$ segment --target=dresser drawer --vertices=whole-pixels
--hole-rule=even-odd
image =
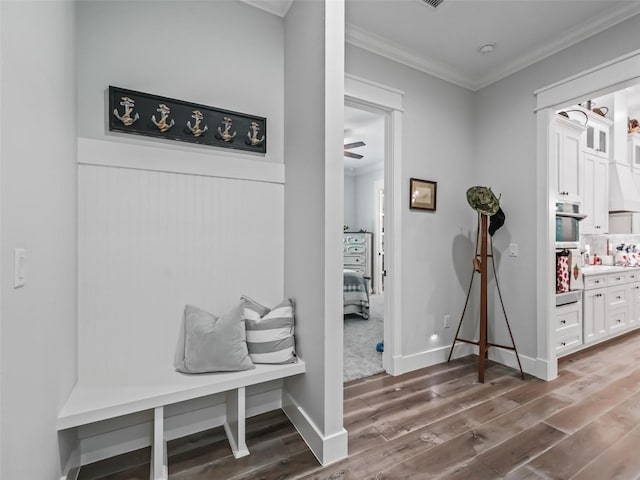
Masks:
[[[362,266],[356,266],[352,265],[348,266],[345,265],[344,268],[358,273],[364,276],[366,275],[365,268]]]
[[[361,244],[348,244],[344,246],[344,251],[345,253],[354,254],[361,254],[365,253],[366,248],[365,245]]]
[[[345,254],[344,257],[344,265],[364,265],[365,263],[365,259],[364,255],[351,255]]]
[[[343,243],[350,244],[364,244],[366,241],[365,235],[359,234],[344,234],[343,241]]]
[[[592,276],[585,276],[584,281],[584,286],[586,290],[600,288],[607,286],[607,275],[594,275]]]

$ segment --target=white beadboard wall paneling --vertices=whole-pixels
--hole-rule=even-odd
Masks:
[[[232,150],[189,148],[182,144],[159,147],[141,144],[134,140],[127,142],[98,140],[87,138],[78,138],[78,163],[82,165],[95,165],[164,172],[189,174],[279,183],[284,183],[284,164],[265,161],[262,156],[251,153],[242,153]]]
[[[274,305],[283,298],[284,186],[280,184],[224,178],[97,166],[79,165],[79,376],[81,381],[88,382],[131,374],[139,376],[153,365],[172,363],[179,326],[185,304],[190,303],[218,315],[225,313],[245,294],[265,304]]]

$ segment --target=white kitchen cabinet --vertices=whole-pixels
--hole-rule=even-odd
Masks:
[[[609,213],[609,229],[608,233],[613,234],[635,234],[640,233],[640,213],[634,212],[615,212],[613,213]]]
[[[557,201],[581,203],[583,195],[583,171],[584,156],[582,144],[582,136],[586,128],[578,123],[556,114],[552,136],[553,144],[552,155],[556,165],[557,183]]]
[[[585,344],[596,342],[607,335],[607,315],[608,311],[607,288],[598,288],[591,290],[585,290],[583,297],[584,312],[583,317],[583,339]]]
[[[610,158],[610,143],[612,120],[606,118],[585,109],[581,109],[587,113],[588,117],[588,122],[585,134],[585,141],[584,146],[585,152],[608,159]]]
[[[628,328],[634,328],[640,324],[640,281],[627,284],[628,312]]]
[[[606,320],[607,334],[614,334],[618,331],[626,329],[628,325],[628,313],[627,290],[627,284],[621,283],[607,288],[607,297],[608,303]],[[624,278],[624,274],[619,276],[620,278]]]
[[[555,312],[554,339],[553,343],[557,358],[572,351],[583,344],[582,310],[582,306],[581,302],[576,302],[563,305],[557,306]]]
[[[628,135],[628,161],[635,169],[640,170],[640,133],[633,133]]]
[[[603,234],[608,232],[609,224],[609,214],[608,210],[609,200],[609,164],[608,159],[594,155],[590,153],[585,153],[584,158],[584,174],[583,185],[584,191],[582,212],[588,216],[580,223],[581,234]]]

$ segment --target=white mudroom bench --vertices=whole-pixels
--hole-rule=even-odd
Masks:
[[[57,430],[61,431],[138,412],[153,410],[153,428],[151,462],[151,480],[166,480],[168,476],[167,451],[164,424],[164,407],[173,404],[220,393],[226,393],[226,415],[224,426],[234,457],[239,458],[249,454],[245,441],[245,428],[246,408],[245,389],[249,386],[305,373],[305,363],[299,358],[297,363],[280,365],[256,364],[255,369],[236,372],[225,372],[189,375],[177,372],[170,368],[153,372],[147,372],[139,378],[121,377],[104,380],[93,379],[89,381],[77,383],[58,415]]]

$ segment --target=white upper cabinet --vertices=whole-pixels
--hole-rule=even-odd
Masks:
[[[557,166],[557,201],[572,202],[581,203],[583,195],[583,164],[584,160],[582,144],[582,135],[585,128],[578,123],[558,115],[556,115],[554,126],[552,131],[554,147],[552,153]]]
[[[580,230],[582,234],[601,234],[608,233],[609,214],[608,210],[609,182],[609,163],[608,159],[586,153],[584,157],[584,178],[583,185],[584,189],[583,204],[583,213],[587,215],[585,219],[580,222]]]
[[[609,159],[611,155],[610,141],[611,137],[612,120],[606,118],[600,115],[578,107],[586,113],[588,117],[588,122],[585,136],[584,149],[586,153],[590,153],[594,155]]]

